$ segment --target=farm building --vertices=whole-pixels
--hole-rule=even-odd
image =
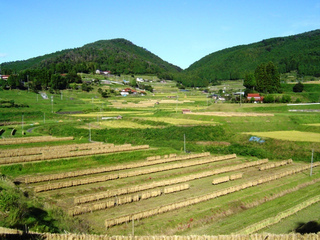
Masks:
[[[253,97],[255,101],[256,102],[263,102],[264,97],[262,95],[261,97],[259,93],[249,93],[247,96],[247,100],[250,101]]]
[[[0,78],[4,80],[8,80],[8,79],[10,75],[0,75]]]

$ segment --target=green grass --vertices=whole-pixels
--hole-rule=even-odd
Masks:
[[[282,220],[281,222],[274,225],[270,226],[269,225],[267,229],[263,229],[258,232],[262,233],[266,231],[269,233],[278,234],[289,233],[294,232],[295,229],[301,224],[305,224],[311,221],[314,221],[319,222],[320,220],[320,203],[319,203],[312,205],[307,208],[302,210],[287,218]]]

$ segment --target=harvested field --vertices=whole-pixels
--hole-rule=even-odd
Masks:
[[[175,212],[184,213],[187,208],[204,205],[212,201],[216,201],[220,198],[253,188],[264,189],[264,185],[269,186],[269,182],[273,182],[290,177],[308,169],[308,165],[295,164],[289,160],[281,161],[276,164],[265,159],[250,161],[232,155],[218,156],[211,156],[207,154],[179,155],[174,154],[148,157],[145,162],[136,163],[127,165],[118,165],[117,168],[103,169],[108,172],[108,176],[115,176],[107,182],[98,183],[100,178],[106,179],[101,175],[83,178],[79,175],[93,173],[95,169],[74,172],[70,175],[73,179],[69,181],[54,180],[56,176],[48,175],[51,180],[43,184],[32,183],[31,179],[27,180],[29,187],[34,188],[39,196],[56,199],[55,194],[59,194],[56,204],[67,209],[72,216],[76,215],[80,218],[89,219],[95,223],[96,230],[102,232],[108,227],[107,233],[118,233],[125,230],[127,223],[133,219],[139,222],[144,220],[148,224],[154,218],[162,218]],[[50,190],[53,185],[57,185],[57,188],[63,187],[62,189]],[[69,187],[65,189],[64,183],[70,183]],[[143,227],[138,224],[137,229],[141,231]],[[131,167],[135,167],[135,171],[130,171]],[[41,192],[46,188],[51,191]],[[194,156],[200,159],[193,160]],[[157,167],[151,167],[156,163]],[[170,197],[165,195],[170,193]],[[76,184],[79,180],[80,185]],[[318,166],[317,162],[314,167]],[[150,182],[146,182],[147,178]]]
[[[153,126],[145,124],[140,124],[135,122],[124,120],[111,120],[107,121],[104,121],[99,123],[100,126],[106,128],[104,127],[111,128],[156,128],[156,126]]]
[[[0,145],[4,145],[19,144],[30,143],[43,142],[58,141],[62,141],[73,140],[73,137],[62,137],[44,136],[41,136],[37,137],[33,137],[15,138],[10,138],[0,139]]]
[[[28,148],[24,148],[17,150],[6,150],[1,153],[0,164],[12,164],[25,162],[40,161],[64,158],[77,157],[90,155],[112,153],[116,152],[129,151],[140,150],[149,148],[149,146],[147,145],[131,146],[131,144],[116,145],[112,144],[92,143],[87,144],[82,144],[68,145],[52,147]]]
[[[298,189],[302,189],[319,183],[319,161],[313,164],[315,177],[307,177],[305,173],[309,171],[309,164],[295,163],[291,160],[273,161],[266,159],[249,159],[238,157],[234,154],[217,156],[213,156],[208,152],[203,153],[155,155],[133,162],[72,171],[66,171],[53,174],[44,174],[37,176],[19,176],[21,187],[26,187],[30,192],[33,188],[35,195],[49,200],[51,204],[55,204],[65,210],[71,216],[90,221],[95,231],[107,234],[129,233],[128,223],[134,220],[137,233],[149,231],[153,234],[162,234],[161,224],[172,225],[171,221],[179,227],[172,229],[168,226],[164,228],[172,235],[189,229],[188,225],[199,224],[213,214],[218,215],[216,208],[226,212],[226,216],[243,208],[253,208],[260,205],[266,201],[271,201],[293,193]],[[4,159],[33,157],[43,153],[50,155],[60,152],[62,146],[54,146],[50,147],[30,148],[15,150],[8,149],[0,153],[0,157]],[[94,153],[101,152],[107,149],[119,147],[112,144],[96,143],[62,145],[65,152],[79,154],[83,152]],[[193,220],[193,214],[198,220],[186,225],[179,225],[177,221],[185,222],[188,218]],[[132,147],[129,143],[121,146],[126,149]],[[233,210],[234,201],[241,205]],[[266,194],[271,194],[267,199]],[[250,229],[257,228],[253,225]],[[314,193],[310,191],[310,196]]]
[[[168,123],[174,125],[213,125],[217,124],[216,122],[208,121],[204,121],[191,119],[179,118],[174,118],[156,117],[158,118],[147,117],[143,118],[139,117],[139,119],[152,121],[159,122],[163,122]]]
[[[230,117],[252,117],[269,116],[274,116],[274,114],[264,113],[251,113],[233,112],[186,112],[183,114],[196,115],[200,115],[213,116]]]

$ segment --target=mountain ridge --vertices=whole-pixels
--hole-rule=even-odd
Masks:
[[[320,64],[320,29],[315,30],[295,35],[265,39],[261,41],[244,45],[239,45],[214,52],[207,55],[190,65],[187,69],[183,70],[178,79],[187,86],[190,85],[190,78],[197,79],[203,83],[203,85],[216,80],[239,79],[244,78],[245,74],[254,70],[260,63],[272,61],[277,66],[280,73],[295,71],[302,75],[320,76],[320,70],[318,67]]]
[[[182,70],[181,68],[165,61],[159,57],[144,48],[135,45],[131,42],[122,38],[115,38],[117,39],[105,40],[99,40],[95,42],[86,44],[81,47],[71,49],[67,49],[20,61],[2,63],[1,66],[4,71],[11,69],[17,72],[31,68],[43,68],[50,69],[55,72],[62,73],[71,71],[80,72],[92,72],[97,69],[108,70],[115,74],[157,74],[165,72],[178,72]]]
[[[162,78],[173,79],[188,87],[197,86],[207,86],[208,84],[223,80],[243,79],[248,72],[252,72],[260,63],[272,61],[277,67],[280,73],[295,71],[300,75],[320,76],[320,70],[318,66],[320,65],[320,28],[312,31],[284,37],[276,37],[262,40],[254,43],[239,45],[213,52],[196,61],[187,68],[183,70],[179,67],[165,61],[146,49],[135,45],[131,42],[123,38],[117,38],[109,40],[100,40],[86,44],[81,47],[63,50],[26,60],[4,63],[1,64],[1,68],[4,72],[8,71],[16,72],[30,68],[43,68],[48,69],[55,73],[63,73],[71,71],[76,72],[93,72],[97,69],[104,70],[109,70],[114,74],[155,74]]]

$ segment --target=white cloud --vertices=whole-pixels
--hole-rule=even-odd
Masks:
[[[4,58],[7,57],[8,54],[6,53],[0,53],[0,58]]]

